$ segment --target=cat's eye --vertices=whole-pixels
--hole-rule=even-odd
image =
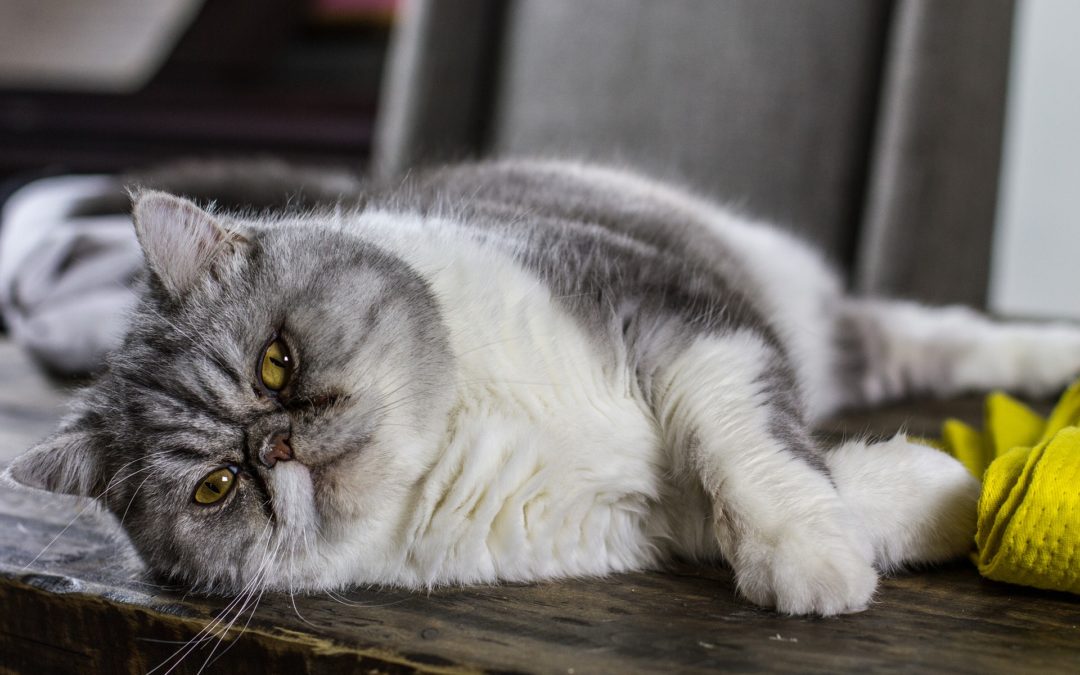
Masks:
[[[202,505],[211,505],[221,500],[233,489],[237,479],[235,469],[231,467],[223,467],[212,472],[203,477],[196,489],[193,497],[195,502]]]
[[[263,386],[272,391],[276,392],[285,388],[291,378],[294,367],[294,362],[287,346],[281,339],[274,339],[266,348],[262,356],[260,366],[260,379]]]

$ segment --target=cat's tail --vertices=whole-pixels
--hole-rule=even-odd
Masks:
[[[1060,391],[1080,373],[1080,327],[1064,324],[1000,323],[966,307],[931,308],[912,302],[873,300],[847,300],[839,315],[837,327],[838,384],[846,405],[866,406],[910,396],[927,395],[946,397],[968,392],[1000,389],[1031,396],[1046,396]]]
[[[979,484],[960,463],[941,451],[910,442],[902,433],[886,442],[850,441],[825,453],[824,457],[841,498],[848,509],[858,530],[873,548],[875,565],[883,573],[909,566],[940,562],[961,556],[970,550],[974,542]]]

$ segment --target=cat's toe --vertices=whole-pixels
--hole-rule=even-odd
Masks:
[[[812,614],[826,616],[863,611],[868,607],[876,588],[878,575],[862,548],[842,539],[830,541],[802,534],[785,538],[774,547],[740,546],[740,561],[736,568],[736,579],[740,592],[752,602],[773,608],[780,613],[794,615]]]

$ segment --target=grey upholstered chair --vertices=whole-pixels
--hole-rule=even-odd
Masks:
[[[466,157],[562,153],[633,164],[657,174],[680,178],[703,191],[795,229],[822,245],[860,291],[982,306],[985,301],[996,193],[1013,8],[1012,0],[417,0],[407,5],[394,42],[377,132],[375,169],[386,174],[419,164]]]

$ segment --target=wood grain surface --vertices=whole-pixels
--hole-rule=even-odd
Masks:
[[[667,571],[526,585],[441,589],[431,593],[356,588],[340,596],[265,594],[257,604],[230,605],[231,598],[201,597],[157,585],[146,574],[111,517],[82,501],[0,487],[0,672],[81,673],[195,672],[240,673],[255,672],[314,673],[490,672],[495,673],[820,672],[1080,673],[1080,598],[984,581],[967,562],[905,574],[883,581],[874,606],[860,614],[826,619],[782,617],[736,598],[728,572],[676,563]],[[0,342],[0,463],[5,462],[55,425],[68,391],[50,383],[12,346]],[[823,426],[822,435],[835,439],[864,433],[885,434],[903,426],[916,433],[933,433],[949,413],[976,420],[982,407],[978,397],[956,401],[915,403],[844,417]]]

